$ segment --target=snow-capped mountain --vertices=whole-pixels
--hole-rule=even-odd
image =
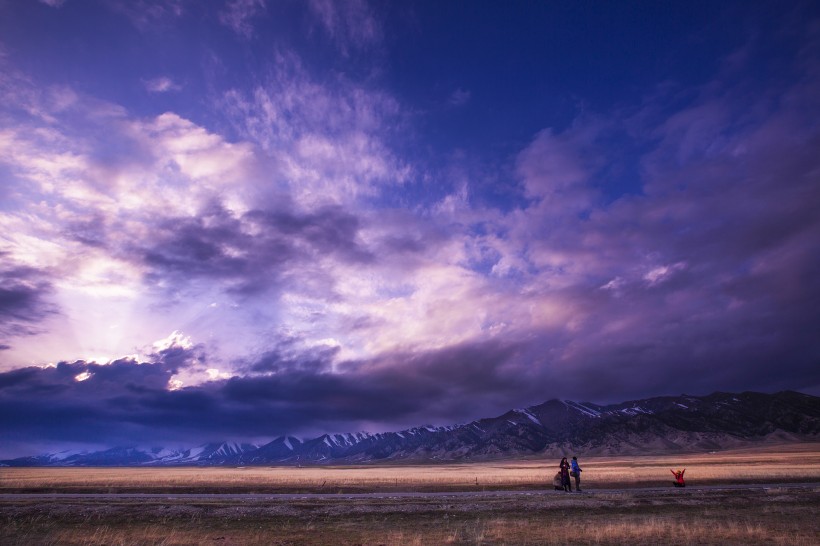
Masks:
[[[259,446],[247,443],[227,442],[204,444],[196,447],[185,449],[175,449],[153,448],[148,451],[149,455],[153,457],[151,464],[187,464],[206,463],[210,461],[222,461],[237,457],[245,452],[256,450]]]
[[[256,450],[260,447],[249,443],[222,442],[204,444],[197,447],[173,449],[157,447],[146,448],[134,447],[119,447],[93,452],[73,450],[3,461],[7,466],[139,466],[162,465],[193,465],[220,464],[245,452]]]
[[[762,442],[816,440],[820,431],[820,398],[788,391],[770,395],[748,392],[739,394],[717,393],[702,397],[693,396],[659,397],[605,406],[564,400],[551,400],[535,406],[511,410],[499,416],[451,426],[422,426],[396,432],[377,433],[325,434],[313,439],[301,440],[292,436],[283,436],[261,446],[231,442],[213,443],[185,449],[119,447],[97,452],[63,452],[0,462],[10,466],[88,466],[310,464],[355,463],[404,460],[409,461],[475,460],[543,454],[550,455],[571,452],[582,455],[675,452],[716,450]]]

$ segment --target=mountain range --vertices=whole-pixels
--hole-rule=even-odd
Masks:
[[[551,400],[528,408],[511,410],[499,416],[451,426],[422,426],[396,432],[329,434],[305,440],[285,435],[263,445],[231,442],[218,442],[180,449],[119,447],[94,452],[67,451],[0,461],[3,466],[37,466],[262,465],[345,464],[388,462],[422,462],[482,460],[542,455],[549,456],[566,454],[591,455],[714,451],[763,443],[807,441],[818,441],[820,430],[820,398],[790,391],[773,394],[746,392],[737,394],[720,392],[701,397],[689,395],[657,397],[606,406],[562,400]]]

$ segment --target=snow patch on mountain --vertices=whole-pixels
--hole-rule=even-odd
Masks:
[[[50,454],[45,456],[52,462],[56,462],[63,461],[71,457],[87,455],[89,452],[86,450],[73,449],[75,450],[65,450]]]
[[[645,409],[639,406],[635,405],[633,407],[616,410],[620,413],[625,414],[630,416],[634,416],[640,414],[654,415],[653,411]]]
[[[572,408],[589,417],[600,418],[601,416],[600,412],[579,403],[570,401],[566,401],[565,404]]]
[[[514,411],[522,414],[534,423],[539,426],[543,426],[543,423],[531,412],[527,409],[515,409]]]

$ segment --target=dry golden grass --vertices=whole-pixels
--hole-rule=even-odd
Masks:
[[[470,464],[293,468],[289,467],[211,468],[0,468],[0,493],[44,491],[143,492],[281,492],[438,491],[496,489],[530,489],[538,492],[404,497],[301,496],[294,498],[201,496],[186,498],[109,496],[68,499],[11,497],[0,500],[0,545],[113,545],[152,544],[167,546],[197,544],[242,545],[403,545],[654,544],[762,544],[795,545],[820,544],[820,486],[777,486],[766,488],[672,489],[669,468],[686,467],[689,484],[769,482],[820,482],[820,443],[700,455],[582,459],[585,489],[598,492],[587,496],[546,491],[558,461],[529,460]],[[665,489],[615,489],[621,486],[661,485]]]
[[[302,492],[348,492],[390,490],[415,491],[495,489],[537,489],[547,487],[557,469],[558,461],[528,460],[456,464],[389,466],[263,467],[229,468],[220,467],[138,468],[0,468],[0,491],[125,491]],[[721,453],[630,457],[599,457],[580,460],[583,470],[582,488],[597,489],[637,486],[667,485],[672,479],[670,469],[685,468],[688,484],[769,483],[804,481],[820,481],[820,444],[799,444],[784,447],[731,451]]]
[[[535,529],[522,522],[503,520],[488,521],[474,529],[467,529],[461,537],[457,535],[444,543],[459,544],[515,544],[519,543],[558,544],[785,544],[796,545],[811,544],[816,538],[816,530],[792,528],[772,528],[760,523],[748,522],[717,522],[713,519],[684,522],[653,516],[621,517],[609,519],[595,518],[591,521],[568,521]]]
[[[785,488],[778,492],[751,491],[649,492],[634,491],[596,496],[542,493],[526,498],[522,496],[493,499],[452,498],[386,502],[383,498],[354,501],[339,499],[299,503],[291,501],[229,502],[182,501],[154,504],[136,500],[98,504],[83,502],[63,505],[56,501],[12,506],[0,504],[0,540],[3,544],[116,545],[142,544],[175,545],[202,544],[294,545],[325,544],[353,545],[502,544],[764,544],[800,545],[820,543],[820,528],[816,516],[820,495],[819,488]]]
[[[425,530],[392,530],[381,529],[377,532],[363,532],[353,541],[316,526],[301,533],[292,528],[281,542],[273,537],[269,529],[250,529],[239,532],[232,530],[223,534],[201,533],[192,530],[180,531],[159,526],[125,529],[99,528],[90,533],[78,530],[60,532],[53,537],[53,544],[72,545],[113,545],[152,544],[168,546],[214,543],[226,545],[309,544],[376,544],[388,546],[409,546],[475,544],[551,544],[555,545],[576,544],[759,544],[803,546],[816,543],[817,536],[800,529],[785,530],[768,528],[761,524],[725,522],[719,525],[712,521],[697,523],[672,523],[649,517],[627,521],[595,522],[594,526],[583,523],[539,527],[531,522],[497,519],[460,526],[446,526]]]
[[[739,483],[751,482],[768,483],[803,481],[807,482],[820,481],[820,444],[798,444],[794,445],[732,451],[718,453],[637,457],[611,457],[588,460],[584,466],[585,484],[604,487],[608,484],[640,483],[658,479],[665,484],[672,481],[670,470],[686,468],[685,477],[690,484]]]

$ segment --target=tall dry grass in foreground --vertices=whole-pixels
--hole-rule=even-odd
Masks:
[[[570,494],[548,490],[516,492],[490,494],[398,496],[298,495],[292,497],[196,495],[192,497],[109,495],[76,498],[9,496],[0,499],[0,545],[118,545],[143,544],[174,545],[205,544],[259,545],[301,545],[324,544],[344,545],[469,544],[502,545],[557,544],[820,544],[820,485],[778,486],[742,488],[673,488],[666,481],[663,489],[592,490],[592,494]],[[501,473],[521,468],[515,463]],[[613,464],[611,472],[623,467],[623,463]],[[736,454],[740,461],[749,454]]]
[[[820,530],[807,519],[808,513],[797,514],[790,520],[783,518],[776,522],[756,518],[753,514],[739,514],[739,520],[711,517],[701,517],[695,512],[677,516],[651,515],[540,514],[529,517],[495,517],[450,521],[445,518],[435,521],[397,521],[393,518],[365,521],[310,521],[303,520],[271,523],[259,520],[249,520],[240,525],[196,522],[186,525],[171,524],[127,525],[89,525],[72,528],[55,528],[53,533],[37,534],[31,543],[62,545],[114,545],[151,544],[169,546],[213,543],[229,545],[311,544],[448,545],[474,544],[497,545],[560,544],[741,544],[800,545],[817,544],[820,539]],[[28,543],[24,539],[14,544]]]
[[[547,487],[557,469],[558,460],[526,460],[455,464],[390,466],[266,467],[228,468],[221,467],[139,468],[0,468],[0,491],[48,490],[57,491],[129,491],[298,492],[345,492],[390,490],[413,491],[496,489],[534,489]],[[731,451],[721,453],[630,457],[613,457],[579,458],[583,468],[582,487],[592,489],[661,485],[667,485],[671,480],[670,469],[685,468],[689,484],[742,483],[746,482],[775,483],[789,481],[820,481],[820,444],[801,444],[784,447]]]
[[[649,517],[626,521],[596,522],[592,525],[585,521],[576,522],[568,521],[564,524],[539,528],[531,523],[496,519],[458,528],[448,532],[424,535],[402,532],[388,533],[383,543],[396,546],[408,544],[424,545],[433,544],[546,544],[555,545],[578,544],[631,544],[635,545],[714,544],[762,544],[803,546],[816,543],[817,535],[810,530],[797,528],[774,529],[750,522],[743,523],[725,522],[718,525],[715,521],[687,523],[665,521],[654,517]]]
[[[658,480],[665,485],[672,480],[671,469],[686,469],[685,477],[690,484],[743,483],[773,483],[803,481],[807,482],[820,481],[820,443],[812,443],[701,454],[625,457],[609,457],[592,459],[585,464],[583,475],[589,484],[606,488],[608,484],[628,485],[632,483],[644,485],[648,482]]]

